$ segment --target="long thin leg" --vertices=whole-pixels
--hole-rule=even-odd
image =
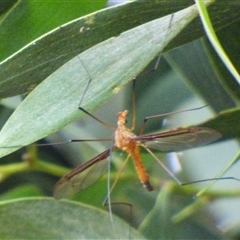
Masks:
[[[136,80],[149,74],[157,70],[160,64],[160,59],[161,61],[162,54],[165,48],[163,48],[158,55],[157,60],[155,64],[153,69],[150,70],[140,74],[136,79]],[[166,35],[165,39],[163,43],[163,45],[165,45],[170,31],[171,31],[172,23],[174,15],[173,13],[171,16],[171,17],[170,21]]]
[[[151,150],[144,145],[141,146],[144,147],[150,154],[161,166],[176,182],[180,185],[182,185],[182,184],[171,172],[157,157]]]
[[[111,186],[110,190],[107,197],[105,199],[103,203],[103,205],[107,205],[108,203],[108,196],[111,194],[117,183],[117,182],[119,179],[126,165],[130,158],[130,155],[128,155],[126,159],[121,167],[121,168],[118,172],[117,176],[114,181],[112,185]]]
[[[134,130],[136,126],[136,81],[140,78],[145,76],[155,71],[156,71],[159,66],[161,57],[164,49],[162,49],[160,53],[158,55],[157,60],[155,64],[153,69],[150,70],[143,73],[142,73],[135,78],[133,79],[133,83],[132,100],[132,126],[130,130],[130,131],[134,131]],[[164,46],[167,40],[168,33],[170,32],[172,24],[172,22],[174,14],[172,14],[170,21],[170,22],[164,43]],[[144,122],[146,121],[148,120],[144,120]],[[147,117],[150,118],[152,117]],[[141,130],[140,133],[142,132]]]
[[[185,183],[181,183],[182,186],[193,184],[198,183],[211,181],[222,180],[233,180],[240,181],[240,179],[233,177],[221,177],[219,178],[211,178],[199,180],[197,180]]]
[[[130,130],[130,131],[134,131],[134,130],[136,126],[136,79],[133,79],[133,83],[132,96],[132,126]]]
[[[78,109],[82,111],[93,118],[94,119],[99,122],[103,125],[110,129],[115,129],[114,127],[101,120],[93,115],[83,108],[81,106],[86,93],[92,81],[92,79],[86,67],[80,57],[78,57],[78,58],[86,72],[89,78],[89,81],[87,83],[82,96],[80,100],[78,105]]]
[[[146,117],[144,120],[140,129],[140,131],[139,135],[143,135],[144,129],[145,131],[146,124],[149,119],[160,118],[167,116],[169,116],[175,114],[191,111],[199,110],[207,106],[208,105],[206,105],[199,107],[185,110],[170,112],[171,113],[166,113],[150,116]]]

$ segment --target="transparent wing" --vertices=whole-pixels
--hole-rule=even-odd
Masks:
[[[88,187],[98,180],[102,175],[106,173],[107,167],[107,159],[109,156],[113,148],[109,148],[89,161],[74,169],[66,175],[61,178],[56,184],[54,190],[54,198],[57,199],[68,198],[78,192]]]
[[[146,147],[150,148],[165,152],[173,152],[180,151],[196,147],[205,145],[217,140],[217,139],[221,138],[221,134],[215,130],[209,128],[199,127],[194,127],[192,128],[175,130],[161,133],[137,137],[133,139],[135,139],[141,141]]]

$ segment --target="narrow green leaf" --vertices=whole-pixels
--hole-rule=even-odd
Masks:
[[[0,98],[3,98],[20,94],[24,94],[30,91],[42,81],[65,63],[74,57],[78,54],[95,45],[112,37],[116,37],[123,32],[142,24],[165,15],[181,9],[189,5],[188,1],[174,5],[174,8],[169,8],[169,4],[164,1],[140,1],[119,5],[96,12],[75,20],[55,29],[47,34],[34,41],[32,37],[27,35],[28,39],[23,41],[26,43],[32,42],[7,59],[0,64]],[[6,27],[11,34],[25,35],[26,28],[23,24],[23,29],[14,31],[16,23]],[[9,39],[17,38],[13,36],[3,35],[3,42],[9,42]],[[23,4],[22,8],[25,14],[28,15],[28,8]],[[36,25],[42,25],[42,23],[34,19]],[[56,11],[52,5],[48,11]],[[63,19],[60,19],[59,25],[62,24]],[[16,52],[16,48],[13,45],[13,48]],[[40,4],[44,8],[45,4]],[[16,13],[12,13],[16,18]],[[2,32],[6,32],[3,27]],[[47,16],[52,15],[47,13]],[[58,4],[55,6],[58,8]],[[40,35],[34,35],[35,37]],[[6,19],[8,25],[9,23]]]
[[[166,185],[162,187],[161,192],[159,193],[157,198],[155,204],[152,209],[146,217],[141,225],[139,229],[142,234],[146,236],[150,239],[173,239],[174,237],[174,232],[168,230],[172,228],[170,218],[171,220],[170,213],[171,215],[170,208],[172,188],[170,184],[166,184]],[[153,229],[157,229],[157,231],[153,231]],[[157,218],[160,221],[156,221]]]
[[[199,12],[204,28],[209,40],[217,53],[222,60],[225,65],[231,73],[235,78],[238,83],[240,83],[240,78],[239,74],[232,63],[222,47],[213,28],[207,9],[204,4],[203,1],[199,0],[200,1],[196,0],[195,1],[198,7]]]
[[[59,0],[51,1],[37,1],[34,0],[30,1],[16,1],[15,5],[12,6],[6,14],[0,21],[0,59],[3,60],[7,57],[11,55],[18,50],[42,35],[63,24],[81,16],[85,15],[103,8],[107,1],[105,0],[100,0],[89,3],[88,1],[81,0],[68,2]],[[1,2],[1,9],[7,5]],[[10,1],[5,1],[9,4]]]
[[[32,42],[4,61],[0,65],[0,98],[8,97],[29,92],[38,84],[69,60],[85,50],[95,45],[112,37],[116,37],[123,32],[142,24],[168,14],[173,13],[191,5],[193,3],[187,0],[181,1],[156,1],[136,1],[102,10],[75,20],[64,25],[33,41],[33,36],[40,36],[38,35],[31,35],[24,43]],[[239,14],[234,5],[229,3],[227,4],[216,4],[209,10],[213,15],[212,20],[216,30],[224,27],[237,19]],[[198,19],[188,28],[180,34],[176,40],[172,41],[167,50],[171,49],[203,36],[201,23]],[[11,34],[16,33],[18,35],[25,35],[26,27],[22,26],[15,31],[16,21],[6,27]],[[17,37],[9,37],[2,42],[8,42],[8,46],[15,45],[10,40]],[[33,18],[32,20],[37,26],[42,25],[42,23]],[[62,24],[63,19],[59,19],[58,25]],[[219,21],[219,15],[225,16]],[[56,11],[53,8],[48,11]],[[43,32],[37,31],[40,33],[46,32],[47,28]],[[42,20],[44,15],[40,14]],[[46,14],[54,17],[56,15]],[[51,27],[56,26],[55,22]],[[4,29],[0,32],[5,32]],[[12,47],[16,50],[15,46]]]
[[[206,54],[206,49],[203,45],[203,41],[195,41],[175,50],[165,54],[164,56],[177,73],[189,88],[197,95],[204,99],[207,104],[217,112],[227,109],[235,107],[235,103],[232,96],[229,95],[227,88],[223,86],[222,81],[225,78],[220,74],[219,70],[213,62],[213,58],[210,53]],[[219,63],[219,57],[215,62]],[[221,70],[223,70],[222,65],[221,66]]]
[[[177,13],[158,19],[126,32],[115,38],[110,39],[86,51],[70,61],[53,74],[33,91],[29,95],[17,109],[3,128],[0,135],[0,146],[6,148],[1,148],[1,157],[17,149],[5,147],[26,145],[59,130],[64,126],[80,118],[83,114],[78,109],[79,99],[82,96],[91,75],[92,81],[81,105],[86,110],[91,111],[105,103],[111,96],[115,94],[127,83],[137,76],[152,59],[159,54],[166,45],[172,39],[195,17],[197,12],[195,7],[191,7]]]

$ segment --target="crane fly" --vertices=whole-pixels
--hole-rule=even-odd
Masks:
[[[151,151],[150,148],[164,152],[171,152],[180,151],[207,144],[212,142],[220,138],[221,134],[213,129],[201,127],[195,127],[183,129],[180,129],[147,135],[142,135],[143,129],[140,132],[140,136],[135,135],[133,131],[135,127],[135,111],[136,107],[135,94],[133,94],[133,120],[133,126],[130,130],[126,126],[126,119],[128,115],[128,111],[126,110],[118,113],[117,124],[114,135],[114,145],[87,162],[74,169],[58,181],[54,189],[54,196],[56,199],[67,198],[88,187],[96,181],[106,172],[108,159],[112,151],[116,149],[122,150],[128,154],[127,160],[130,156],[134,163],[136,171],[141,183],[148,191],[152,191],[153,188],[150,182],[148,174],[143,164],[140,152],[140,147],[145,148],[175,180],[181,184]],[[89,81],[85,89],[78,108],[92,117],[99,122],[108,127],[108,125],[91,114],[82,108],[81,107],[82,101],[92,79],[87,70],[87,69],[81,59],[79,58],[80,61],[89,76]],[[156,63],[154,69],[148,72],[156,70],[159,64],[161,53],[160,53]],[[170,21],[169,27],[167,31],[170,31],[173,17],[172,14]],[[154,118],[159,116],[151,116]],[[150,117],[145,119],[146,120],[152,117]]]
[[[147,135],[142,135],[138,136],[133,133],[133,129],[128,129],[126,126],[126,119],[128,115],[128,111],[127,110],[118,113],[117,127],[115,130],[113,146],[96,156],[92,159],[76,168],[60,179],[57,183],[54,190],[54,198],[59,199],[69,197],[82,190],[88,187],[96,181],[106,172],[107,160],[112,150],[117,149],[124,151],[131,157],[134,163],[137,174],[143,186],[149,191],[154,190],[150,182],[148,174],[144,167],[140,153],[140,147],[145,148],[150,154],[154,156],[150,149],[150,148],[164,152],[171,152],[184,150],[210,143],[220,138],[221,134],[215,130],[203,127],[194,127],[183,129],[185,128]]]

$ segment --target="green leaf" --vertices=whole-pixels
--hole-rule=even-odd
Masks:
[[[60,67],[78,54],[95,45],[112,37],[116,37],[123,32],[131,29],[139,25],[166,15],[171,14],[193,4],[187,0],[178,2],[174,1],[138,1],[120,5],[97,12],[75,20],[64,25],[33,41],[33,36],[29,36],[24,43],[32,42],[4,61],[0,65],[0,97],[2,98],[27,93],[33,89],[38,84]],[[213,13],[212,21],[216,30],[224,27],[237,19],[238,15],[234,5],[235,4],[214,4],[213,8],[210,7],[210,12]],[[168,50],[186,43],[203,36],[202,26],[200,21],[196,20],[169,45]],[[21,31],[14,31],[17,19],[14,19],[6,28],[11,34],[15,33],[19,35],[26,31],[26,26],[22,25]],[[17,39],[13,36],[10,36],[2,42],[9,42],[9,39]],[[68,20],[66,19],[57,21],[59,25]],[[49,11],[58,12],[63,10],[49,9]],[[40,31],[35,37],[44,32],[45,33],[47,29]],[[226,16],[219,21],[220,14]],[[41,16],[46,16],[40,13],[41,19],[46,19]],[[45,25],[40,21],[37,25]],[[32,23],[38,20],[33,18]],[[0,32],[6,32],[4,28]],[[53,14],[46,14],[47,17]],[[12,48],[16,51],[16,46]],[[44,2],[41,6],[44,8]],[[50,26],[56,26],[56,23]],[[64,7],[64,4],[60,7]]]
[[[220,112],[215,118],[209,120],[202,124],[200,125],[202,126],[212,128],[218,131],[223,135],[222,139],[227,139],[236,137],[240,137],[240,109],[238,108],[234,108],[232,109],[228,109],[230,110]]]
[[[204,28],[209,40],[214,48],[216,52],[230,72],[235,78],[239,85],[240,82],[240,78],[239,75],[234,66],[230,60],[222,47],[220,42],[219,41],[211,22],[207,9],[203,1],[196,1],[196,5],[197,5],[199,10],[199,14],[201,18]]]
[[[66,125],[80,118],[83,114],[77,108],[81,96],[83,96],[85,89],[91,77],[92,81],[90,86],[84,97],[81,107],[91,112],[94,109],[104,104],[110,97],[118,92],[127,83],[137,76],[152,59],[159,54],[169,41],[175,37],[196,15],[196,10],[193,6],[174,14],[161,18],[135,28],[130,31],[123,33],[119,36],[108,40],[89,49],[73,59],[51,75],[30,94],[17,109],[3,128],[0,135],[0,146],[2,147],[26,145],[59,130]],[[15,150],[14,148],[1,148],[1,157]]]
[[[174,232],[169,231],[170,227],[172,224],[170,220],[171,220],[170,214],[171,214],[169,210],[170,208],[171,196],[171,190],[172,192],[171,185],[165,185],[167,186],[163,186],[160,193],[158,195],[155,204],[151,210],[142,223],[139,229],[141,233],[148,237],[150,239],[158,239],[156,238],[165,239],[173,239],[174,233]],[[153,231],[153,229],[157,229],[159,230],[157,231]],[[155,224],[160,227],[156,228]],[[159,219],[160,221],[156,221],[156,219]],[[159,225],[159,222],[161,222],[161,224]]]
[[[213,55],[210,51],[206,51],[206,46],[209,47],[209,44],[205,45],[207,41],[198,40],[174,50],[164,55],[168,62],[174,69],[189,88],[197,95],[204,99],[206,103],[212,107],[217,113],[220,111],[235,107],[234,97],[230,95],[228,89],[222,83],[223,80],[227,81],[226,76],[221,76],[220,70],[224,69],[222,65],[220,67],[216,67],[216,64],[219,63],[219,59],[213,59]]]
[[[163,3],[158,4],[157,0],[152,3],[144,2],[134,2],[106,9],[75,20],[60,27],[34,41],[34,37],[26,35],[25,43],[33,42],[26,46],[8,59],[1,63],[0,69],[1,73],[0,98],[7,97],[28,92],[34,88],[39,83],[68,61],[78,54],[95,45],[112,37],[116,37],[123,32],[154,19],[155,19],[172,12],[168,9],[166,12],[167,6],[162,8]],[[19,34],[19,31],[13,31],[15,24],[11,24],[6,18],[7,30],[12,34],[16,33]],[[15,37],[3,34],[4,42],[8,42],[7,40]],[[24,31],[23,37],[25,36],[26,26],[23,26],[21,30]],[[52,6],[49,11],[57,11]],[[40,22],[33,18],[39,25],[43,24]],[[58,26],[64,22],[61,18]],[[26,7],[25,5],[21,7],[24,11]],[[182,5],[176,7],[176,10],[182,7]],[[6,32],[4,26],[1,32]],[[46,16],[52,16],[50,13]],[[44,3],[41,5],[46,7]],[[17,48],[13,47],[14,51]]]
[[[131,228],[119,218],[113,216],[113,220],[112,224],[109,213],[98,209],[74,202],[66,201],[60,201],[44,198],[33,198],[31,199],[25,199],[6,202],[2,202],[0,205],[0,238],[3,239],[128,239],[130,235],[131,238],[142,239],[144,238],[135,229]]]
[[[181,236],[180,238],[185,239],[194,239],[197,231],[198,235],[198,239],[205,239],[207,238],[212,239],[216,239],[220,237],[220,236],[213,227],[206,224],[209,220],[210,216],[209,216],[198,211],[198,216],[190,222],[191,221],[186,221],[186,218],[184,218],[185,222],[182,221],[178,226],[173,221],[172,216],[178,212],[175,208],[181,209],[180,205],[181,206],[186,205],[189,199],[185,198],[178,198],[173,195],[173,184],[165,182],[162,186],[161,190],[157,196],[155,203],[153,207],[149,212],[140,226],[139,231],[150,239],[177,239]],[[200,206],[203,207],[204,203]]]
[[[107,1],[105,0],[101,0],[95,1],[90,4],[86,1],[82,0],[68,2],[59,0],[49,2],[43,1],[17,1],[9,10],[6,14],[1,20],[0,31],[0,59],[3,60],[7,57],[11,55],[18,50],[42,35],[59,26],[74,19],[100,9],[103,8]],[[3,2],[0,7],[3,7]]]

